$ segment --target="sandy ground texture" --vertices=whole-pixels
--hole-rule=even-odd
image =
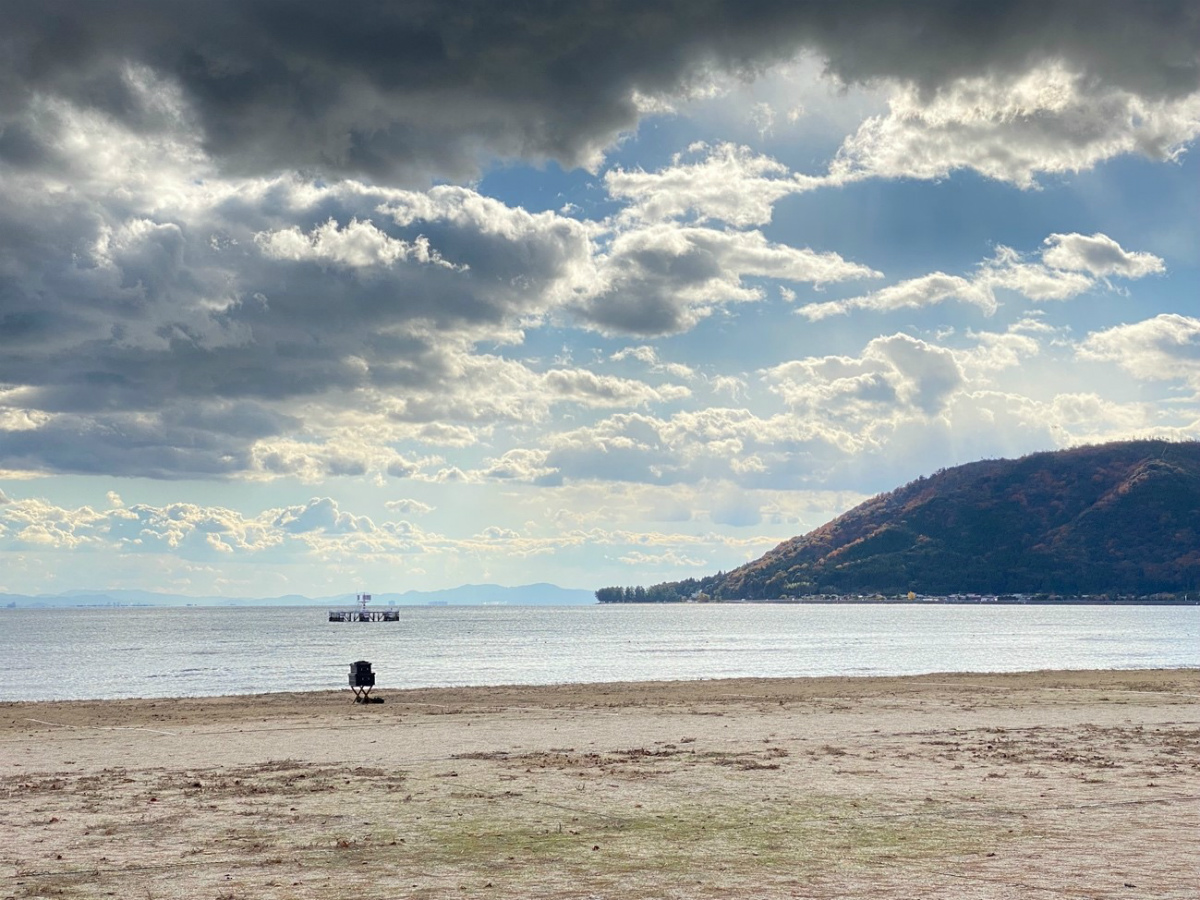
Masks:
[[[7,898],[621,898],[1197,898],[1200,880],[1200,670],[1170,670],[697,682],[386,691],[384,705],[355,705],[347,692],[227,698],[0,704],[0,896]]]

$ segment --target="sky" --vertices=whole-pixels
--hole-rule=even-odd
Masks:
[[[804,2],[800,0],[593,0],[587,3],[406,0],[350,4],[316,0],[0,0],[0,507],[0,594],[127,588],[206,596],[271,597],[544,582],[575,588],[655,583],[730,569],[866,500],[945,466],[1118,439],[1200,439],[1200,7],[1189,2]]]

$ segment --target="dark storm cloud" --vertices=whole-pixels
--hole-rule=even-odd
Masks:
[[[584,225],[552,214],[532,215],[461,188],[443,187],[420,193],[367,188],[353,183],[322,187],[287,179],[184,190],[178,222],[162,222],[126,212],[119,196],[37,190],[45,181],[29,175],[7,181],[9,204],[0,204],[0,468],[171,477],[224,477],[256,468],[273,472],[362,472],[362,458],[325,453],[314,464],[293,453],[254,449],[305,430],[299,404],[312,401],[342,410],[358,391],[403,396],[412,408],[462,375],[455,360],[472,338],[505,336],[517,318],[544,314],[593,254]]]
[[[847,82],[899,77],[932,88],[957,76],[1021,70],[1046,59],[1062,59],[1089,79],[1152,96],[1175,96],[1196,90],[1199,79],[1200,13],[1195,3],[1078,0],[830,3],[823,0],[617,0],[586,3],[415,0],[344,5],[321,0],[42,0],[37,4],[3,0],[0,67],[0,158],[18,166],[49,159],[27,117],[35,96],[57,96],[113,116],[135,130],[161,128],[163,109],[136,86],[146,72],[181,91],[187,117],[200,129],[204,148],[229,171],[262,172],[285,168],[386,177],[465,177],[486,157],[551,158],[577,165],[637,121],[636,95],[672,94],[712,69],[749,73],[805,49],[823,56],[830,73]]]
[[[444,187],[425,194],[305,189],[291,183],[266,187],[267,203],[241,197],[182,225],[136,219],[110,227],[104,204],[28,204],[0,210],[0,384],[27,386],[20,399],[30,407],[56,412],[157,408],[172,397],[275,400],[377,384],[416,387],[433,385],[443,375],[442,342],[434,337],[505,327],[513,317],[546,309],[546,292],[591,250],[579,224],[553,216],[534,217],[461,189]],[[455,261],[440,264],[438,242]]]
[[[154,478],[230,476],[245,471],[251,462],[246,439],[190,425],[168,424],[159,416],[103,415],[62,416],[39,428],[5,432],[1,434],[0,465],[11,468],[85,474],[105,474]]]

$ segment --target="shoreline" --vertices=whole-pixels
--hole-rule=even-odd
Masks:
[[[1188,591],[1183,597],[1167,594],[1162,600],[1153,595],[1139,595],[1101,599],[1087,597],[1059,596],[1049,599],[1026,598],[1018,599],[1002,595],[985,595],[993,599],[960,599],[952,595],[938,595],[908,599],[903,597],[857,598],[848,595],[824,600],[818,596],[694,601],[620,601],[610,600],[564,603],[518,603],[500,602],[454,603],[433,601],[395,604],[390,606],[372,607],[371,611],[434,609],[475,609],[485,607],[497,607],[541,609],[634,606],[680,607],[714,605],[782,605],[989,606],[1153,606],[1200,606],[1200,597]],[[214,609],[237,610],[352,610],[348,602],[337,605],[316,601],[293,604],[258,603],[253,601],[221,603],[125,603],[119,602],[80,604],[32,601],[25,602],[12,601],[0,607],[0,614],[11,611],[88,610],[189,610]]]
[[[1191,673],[1200,678],[1200,666],[1186,665],[1108,669],[1086,668],[969,671],[965,670],[946,670],[900,674],[837,674],[782,676],[740,676],[588,682],[520,683],[444,685],[392,686],[381,682],[371,695],[380,698],[446,692],[456,694],[478,692],[508,696],[515,692],[534,694],[541,692],[598,690],[609,692],[625,689],[632,691],[645,687],[663,689],[697,685],[752,684],[779,685],[830,682],[838,684],[879,681],[900,682],[925,679],[995,679],[1041,677],[1071,680],[1072,676],[1086,680],[1105,674],[1117,675]],[[0,699],[0,721],[8,707],[25,705],[120,704],[225,701],[267,702],[280,698],[327,698],[349,696],[349,688],[330,688],[296,691],[285,689],[242,693],[177,695],[146,695],[123,697],[88,697],[33,699]]]
[[[7,897],[205,896],[323,900],[346,896],[550,898],[836,898],[848,896],[990,900],[1038,892],[1106,898],[1171,900],[1194,897],[1200,786],[1200,668],[736,679],[529,686],[379,689],[385,704],[354,704],[349,690],[238,696],[0,703],[0,817],[13,837],[0,851]]]

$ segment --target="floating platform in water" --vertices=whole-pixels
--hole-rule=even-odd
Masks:
[[[399,611],[393,608],[372,610],[367,608],[371,600],[371,595],[363,593],[357,595],[358,608],[341,610],[331,609],[328,613],[328,621],[333,622],[399,622]]]

